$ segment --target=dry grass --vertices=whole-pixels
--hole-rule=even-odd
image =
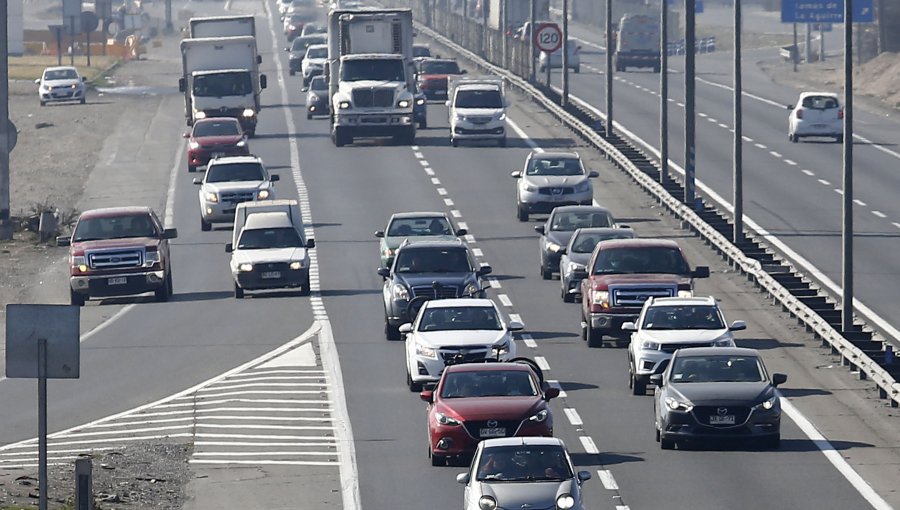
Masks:
[[[19,57],[10,56],[8,62],[9,80],[33,80],[41,77],[44,68],[58,65],[57,56],[31,55]],[[118,57],[106,56],[91,56],[91,67],[87,67],[86,56],[78,55],[74,59],[75,65],[81,74],[91,81],[98,77],[101,72],[117,61]],[[70,57],[63,56],[61,65],[70,65]]]

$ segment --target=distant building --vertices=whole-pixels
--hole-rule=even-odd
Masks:
[[[24,55],[24,0],[9,0],[5,2],[7,6],[7,27],[8,55],[19,56]]]

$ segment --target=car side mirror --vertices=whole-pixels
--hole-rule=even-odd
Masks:
[[[386,278],[390,276],[390,269],[385,267],[382,267],[378,268],[377,273],[380,277]]]
[[[568,251],[567,247],[561,247],[557,250],[557,254],[562,255],[566,254]]]
[[[636,323],[632,322],[626,322],[622,324],[621,329],[624,331],[633,331],[631,332],[637,331]]]
[[[484,265],[479,268],[476,272],[477,276],[484,276],[492,273],[492,267],[488,265]]]
[[[662,374],[654,374],[650,376],[650,382],[654,384],[659,387],[663,385],[663,378]]]
[[[697,266],[691,274],[692,278],[708,278],[710,275],[709,267],[705,266]]]
[[[580,471],[577,473],[577,477],[580,482],[583,482],[591,479],[592,475],[590,471]]]
[[[420,399],[428,403],[432,403],[433,401],[433,396],[434,394],[433,390],[424,390],[420,392]]]
[[[314,247],[316,246],[315,239],[311,238],[309,239],[307,239],[305,246],[308,249],[316,248]]]
[[[168,229],[164,229],[163,236],[163,238],[168,239],[173,239],[177,238],[178,234],[176,228],[166,228]]]
[[[508,325],[508,330],[511,331],[520,331],[524,329],[524,325],[522,322],[518,321],[510,321]]]
[[[81,79],[82,82],[87,82],[87,77],[83,76]]]
[[[470,477],[469,473],[461,473],[456,476],[457,483],[465,485],[469,483],[470,479]]]
[[[468,233],[467,229],[457,229],[455,233],[456,236],[463,236],[468,234]]]
[[[40,84],[41,80],[40,78],[36,79],[34,81],[35,84]]]
[[[228,253],[232,253],[233,251],[233,244],[231,243],[227,243],[225,246],[225,252]]]
[[[778,373],[774,373],[772,376],[772,385],[776,387],[786,382],[787,380],[787,376],[786,374]]]
[[[193,184],[196,185],[202,185],[202,180],[199,178],[194,178],[192,181]]]
[[[560,389],[555,387],[548,387],[544,392],[544,399],[547,401],[558,397],[560,393]]]
[[[591,171],[588,173],[588,177],[591,178],[595,178],[599,177],[599,173],[596,171]]]
[[[737,320],[733,322],[729,328],[730,331],[736,331],[745,330],[747,327],[745,322],[741,320]]]
[[[412,324],[410,323],[405,323],[401,325],[400,325],[398,329],[400,333],[402,333],[407,334],[412,332]]]
[[[534,230],[538,233],[542,235],[545,235],[545,226],[543,225],[536,225],[535,227],[534,225]]]
[[[512,172],[511,173],[511,177],[518,179],[522,177],[522,175],[521,171],[514,171]]]
[[[71,237],[69,236],[59,236],[56,238],[57,246],[63,247],[72,245],[71,244]]]
[[[189,132],[184,132],[182,136],[186,139],[189,139],[191,135]]]
[[[384,230],[376,230],[375,233],[375,237],[384,237]]]
[[[270,175],[270,180],[271,182],[275,182],[280,181],[280,176],[277,174],[274,174]]]

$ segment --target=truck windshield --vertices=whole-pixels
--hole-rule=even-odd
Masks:
[[[405,81],[405,77],[403,61],[399,59],[390,59],[386,60],[350,60],[343,63],[341,69],[341,80],[347,82],[367,80],[380,81]]]
[[[277,228],[246,230],[242,232],[238,244],[238,249],[244,250],[282,248],[302,247],[303,243],[301,238],[296,229],[289,227],[281,227]]]
[[[219,74],[211,74],[196,76],[193,83],[193,94],[197,97],[217,97],[241,95],[246,95],[252,93],[253,89],[249,73],[223,73]]]
[[[633,248],[619,248],[602,250],[597,256],[592,274],[671,274],[686,275],[690,273],[690,269],[678,249],[659,247],[637,247]]]
[[[87,218],[79,221],[73,234],[72,241],[77,242],[96,240],[141,237],[158,237],[159,234],[149,214],[133,214],[120,216]]]
[[[455,108],[481,108],[496,109],[503,108],[503,101],[499,90],[461,90],[456,93]]]
[[[218,164],[210,165],[206,173],[205,182],[209,183],[226,182],[251,181],[261,181],[266,179],[264,172],[260,165],[256,163],[230,163],[228,164]]]

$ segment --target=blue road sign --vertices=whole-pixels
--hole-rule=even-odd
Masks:
[[[844,0],[782,0],[781,19],[783,23],[844,23]],[[873,0],[850,0],[853,4],[853,23],[874,23],[874,15]]]

